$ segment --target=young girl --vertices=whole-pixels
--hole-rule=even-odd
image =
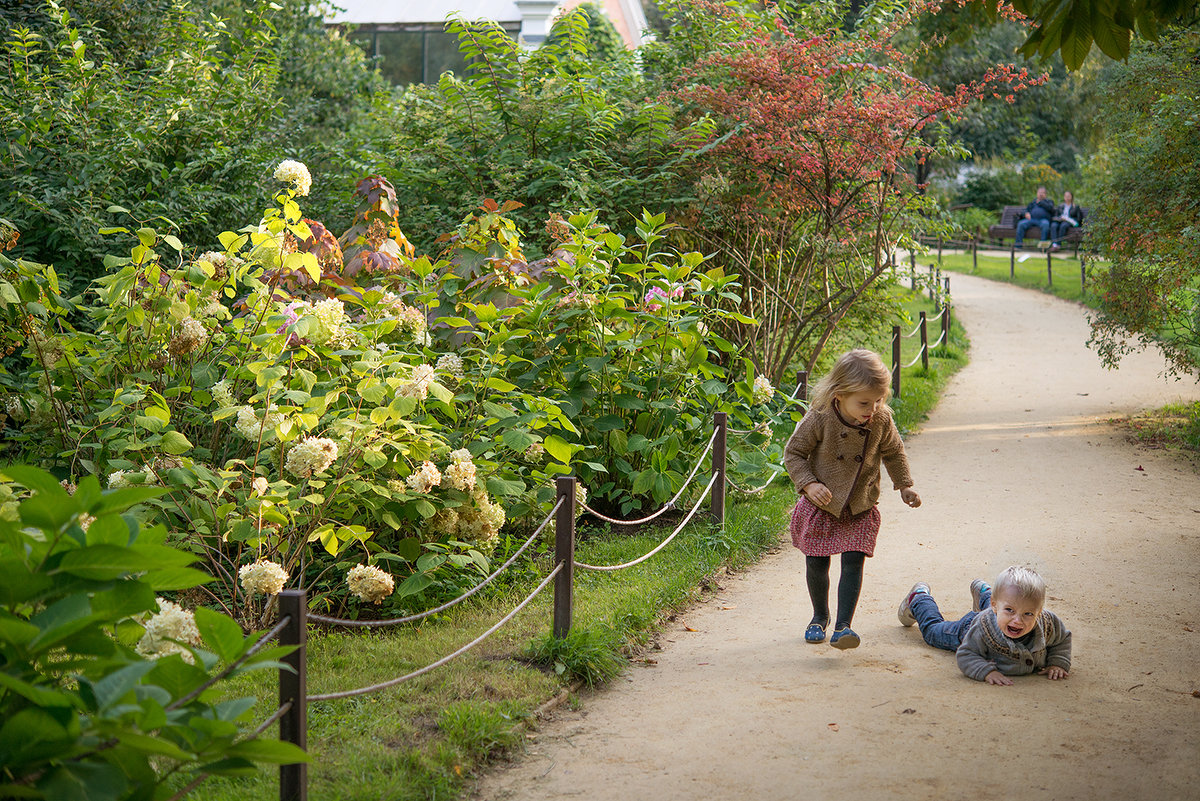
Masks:
[[[887,403],[892,375],[876,353],[860,349],[846,352],[814,389],[811,405],[785,447],[784,464],[800,496],[791,519],[792,543],[806,555],[807,583],[814,611],[804,636],[807,643],[823,643],[830,620],[828,593],[831,555],[842,554],[837,616],[830,646],[841,649],[856,648],[861,638],[850,628],[860,593],[864,559],[872,555],[880,525],[878,503],[881,461],[905,503],[914,508],[922,503],[914,489],[904,448]]]

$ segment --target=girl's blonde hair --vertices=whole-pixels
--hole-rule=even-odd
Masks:
[[[891,393],[891,372],[875,352],[865,349],[854,349],[842,355],[831,369],[814,387],[811,400],[811,408],[818,411],[829,408],[835,395],[847,395],[865,391],[882,391],[886,402]]]

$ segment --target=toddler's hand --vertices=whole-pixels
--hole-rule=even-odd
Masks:
[[[1069,672],[1057,666],[1051,666],[1041,671],[1049,680],[1056,680],[1069,678]]]
[[[985,681],[989,684],[1001,686],[1009,686],[1013,684],[1012,680],[995,669],[985,677]]]
[[[910,487],[906,487],[901,490],[902,501],[906,504],[913,508],[918,508],[921,504],[921,500],[919,495],[915,490]]]
[[[814,482],[807,485],[803,488],[803,492],[817,505],[826,504],[833,500],[833,495],[827,486],[819,482]]]

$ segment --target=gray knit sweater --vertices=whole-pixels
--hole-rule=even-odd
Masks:
[[[1071,665],[1071,633],[1054,613],[1043,610],[1032,631],[1017,641],[1007,637],[999,627],[995,611],[989,608],[978,615],[971,623],[956,653],[957,663],[963,673],[974,680],[983,681],[994,669],[1007,676],[1029,675],[1049,666],[1057,666],[1069,672]]]

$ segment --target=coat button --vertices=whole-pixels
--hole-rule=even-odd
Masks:
[[[842,431],[840,436],[845,439],[848,435],[848,433],[844,431]]]
[[[855,461],[860,463],[863,461],[863,457],[860,455],[856,455],[854,458]]]
[[[1032,659],[1026,659],[1026,665],[1031,667],[1034,663]]]
[[[841,454],[838,454],[836,458],[838,459],[836,460],[843,460],[844,458],[845,457]]]
[[[861,436],[866,436],[868,432],[867,431],[863,429],[859,429],[859,432]]]

